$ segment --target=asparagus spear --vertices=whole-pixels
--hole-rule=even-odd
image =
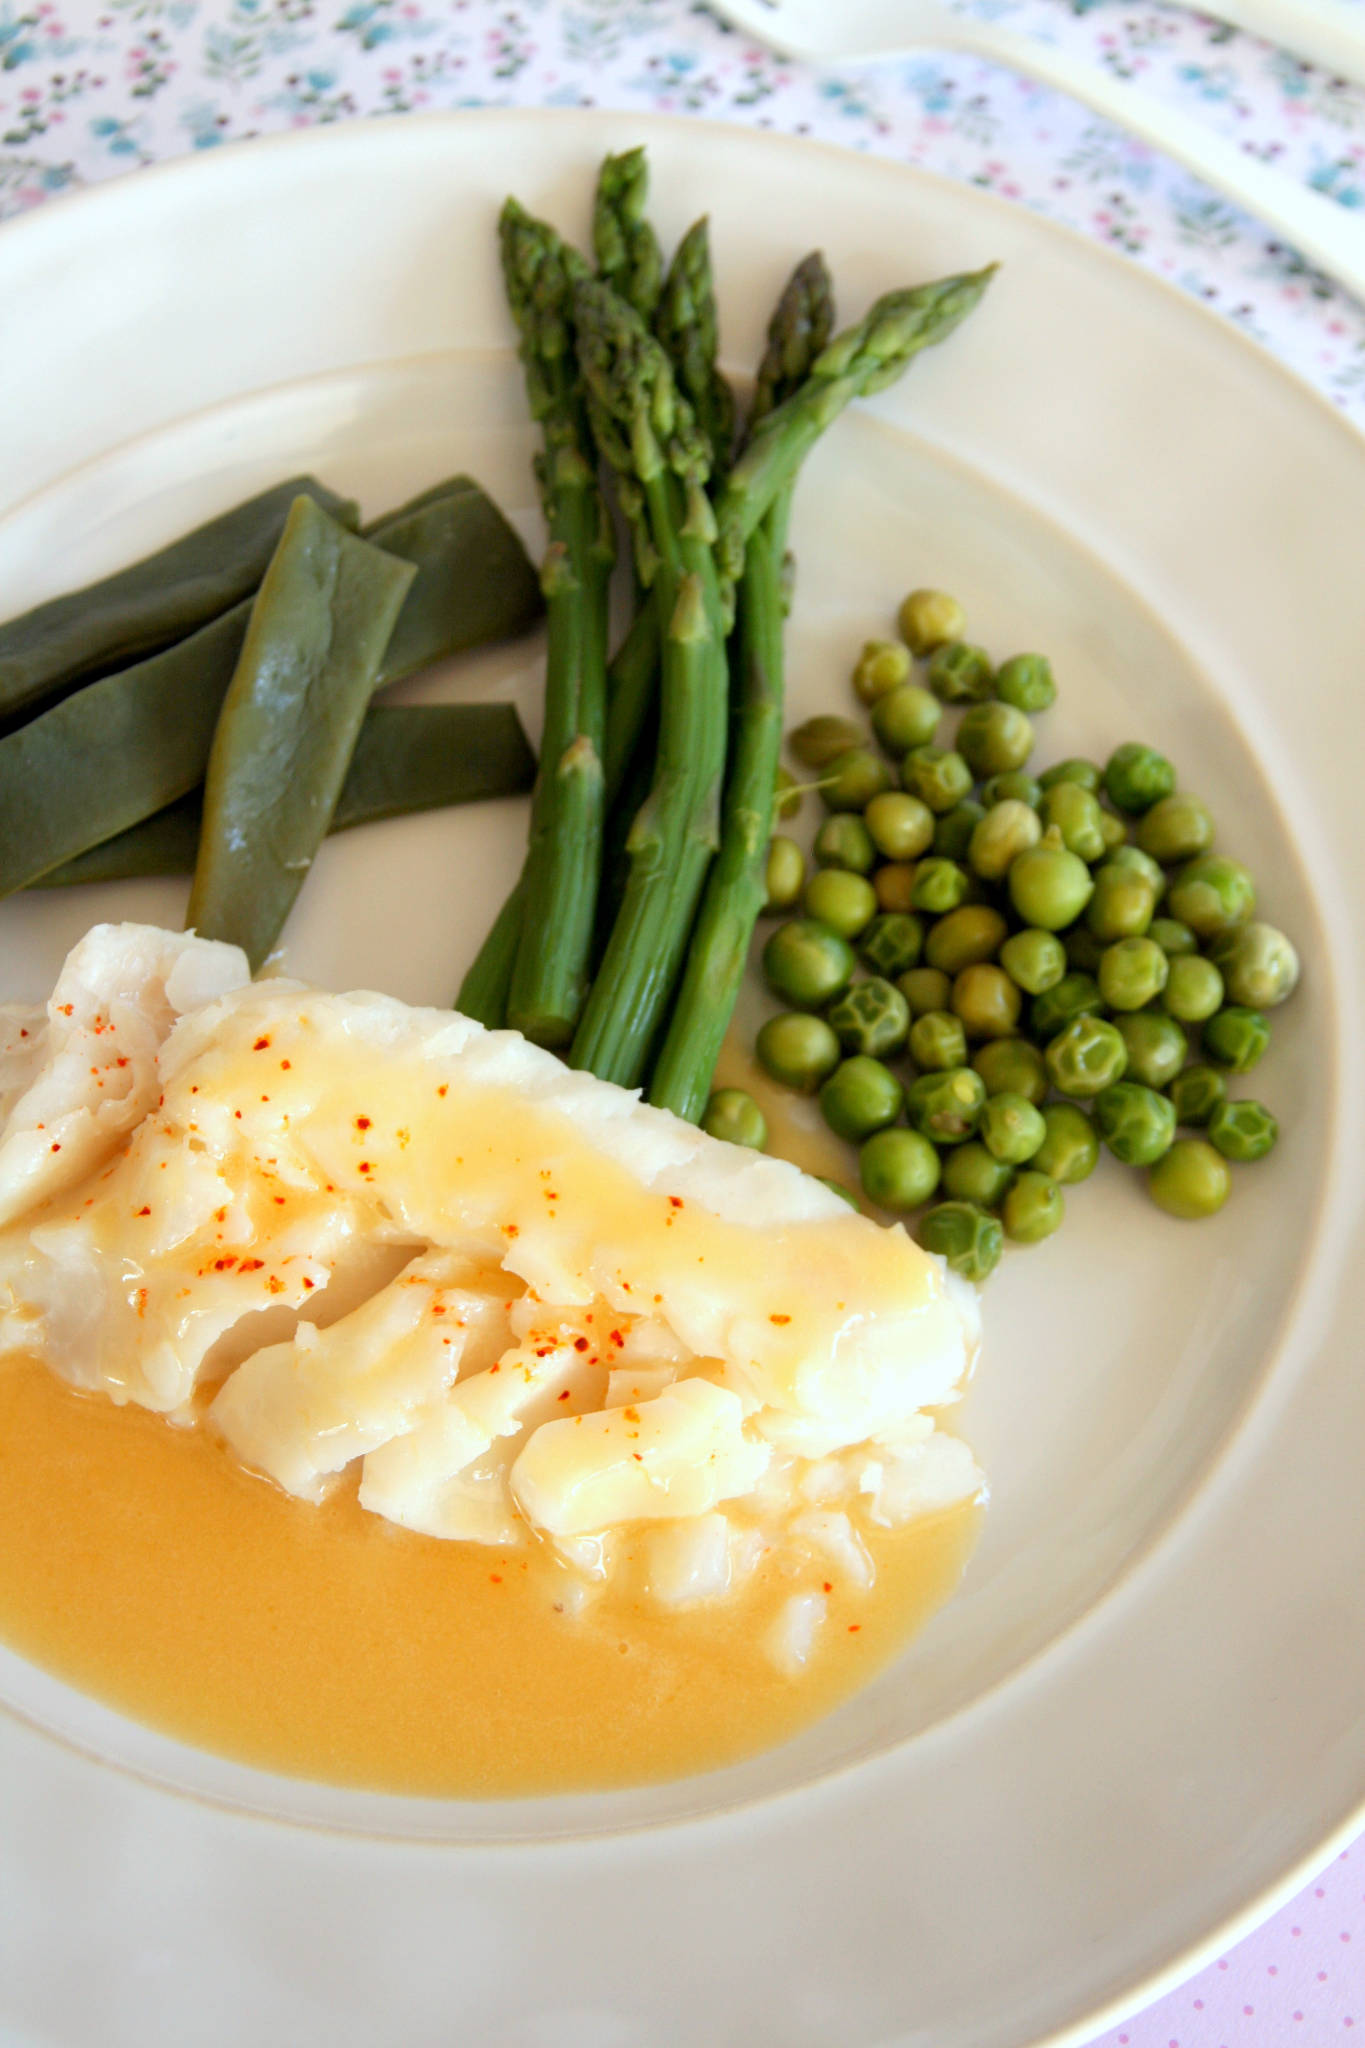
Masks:
[[[729,461],[733,439],[735,407],[729,384],[717,367],[718,324],[707,220],[704,216],[690,228],[673,256],[654,321],[654,331],[668,354],[681,392],[688,400],[710,446],[713,471],[719,474]]]
[[[783,488],[749,539],[738,594],[735,645],[735,742],[726,792],[720,851],[710,872],[665,1040],[653,1072],[649,1100],[695,1122],[704,1110],[716,1061],[737,998],[753,930],[765,900],[767,854],[773,820],[775,780],[781,745],[784,689],[783,656],[784,560],[792,487]],[[798,387],[826,345],[833,325],[832,285],[823,258],[814,252],[797,267],[780,297],[769,326],[766,350],[758,371],[750,432]]]
[[[608,587],[613,556],[611,526],[597,482],[596,463],[573,349],[572,292],[587,266],[553,231],[509,199],[500,220],[504,282],[518,327],[532,413],[541,425],[545,446],[536,466],[550,538],[541,576],[547,615],[545,723],[522,886],[522,909],[506,1004],[508,1022],[541,1045],[560,1048],[570,1041],[583,1002],[600,869],[604,802],[601,763],[605,712]]]
[[[595,439],[600,451],[626,484],[622,504],[637,533],[637,559],[648,563],[662,625],[659,744],[653,784],[631,827],[628,843],[629,870],[623,900],[571,1048],[571,1063],[626,1086],[637,1085],[674,984],[710,860],[718,842],[727,706],[722,605],[713,550],[716,529],[705,487],[709,474],[709,453],[687,401],[679,394],[665,351],[621,298],[601,283],[581,283],[575,295],[575,320]]]
[[[593,242],[600,278],[617,292],[647,325],[653,320],[662,288],[663,268],[661,250],[645,212],[648,196],[648,167],[643,146],[605,158],[599,173],[593,216]]]

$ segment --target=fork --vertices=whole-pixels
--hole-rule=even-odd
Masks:
[[[719,0],[715,9],[737,28],[785,54],[821,66],[898,57],[923,48],[958,49],[986,58],[1058,89],[1147,141],[1274,229],[1276,234],[1365,301],[1365,218],[1273,169],[1183,115],[1086,61],[1047,43],[955,11],[941,0],[787,0]],[[1334,26],[1340,55],[1363,40],[1336,20],[1348,10],[1332,0],[1234,0],[1220,9],[1230,19],[1237,8],[1270,26],[1280,7]]]

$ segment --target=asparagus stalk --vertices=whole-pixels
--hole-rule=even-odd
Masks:
[[[718,319],[706,216],[692,225],[677,249],[667,275],[653,327],[671,361],[679,389],[691,404],[695,417],[710,446],[713,473],[721,473],[730,459],[734,432],[735,409],[732,391],[717,365]]]
[[[697,1122],[705,1108],[715,1064],[737,997],[753,932],[766,897],[766,865],[773,820],[775,781],[781,746],[784,696],[783,621],[785,606],[784,561],[792,488],[783,488],[749,539],[738,594],[735,645],[735,740],[725,799],[720,850],[708,877],[681,984],[649,1090],[650,1102]],[[832,283],[822,257],[814,252],[797,267],[777,303],[757,377],[750,432],[799,386],[826,344],[833,325]]]
[[[510,987],[522,931],[524,896],[524,872],[510,893],[461,984],[456,1001],[457,1010],[489,1029],[502,1029],[506,1024]]]
[[[624,510],[648,545],[637,540],[637,559],[648,561],[661,620],[660,737],[653,784],[631,827],[627,845],[629,868],[623,900],[571,1048],[571,1063],[626,1086],[638,1085],[675,982],[708,866],[718,843],[727,710],[723,612],[714,556],[715,525],[705,487],[710,472],[707,447],[662,348],[622,299],[602,283],[582,283],[575,294],[575,321],[595,440],[602,454],[625,482]]]
[[[632,307],[646,325],[653,320],[662,289],[663,267],[659,243],[645,213],[648,197],[648,167],[643,146],[605,158],[599,173],[594,205],[593,242],[599,277]]]
[[[541,576],[547,614],[545,721],[522,887],[519,926],[506,1002],[507,1021],[542,1046],[564,1047],[572,1037],[584,996],[600,870],[604,798],[601,761],[605,713],[608,588],[613,555],[610,521],[597,482],[595,457],[573,348],[572,292],[587,266],[553,231],[509,199],[500,220],[504,282],[518,327],[532,413],[545,438],[537,469],[550,539]],[[510,922],[499,938],[499,955],[510,946]]]

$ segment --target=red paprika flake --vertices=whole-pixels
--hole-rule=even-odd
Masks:
[[[367,1116],[359,1115],[354,1120],[355,1128],[360,1131],[365,1131],[371,1128],[371,1119]]]
[[[261,1051],[269,1048],[271,1041],[269,1036],[261,1036],[254,1042],[253,1051]]]
[[[783,1313],[773,1313],[768,1317],[771,1323],[778,1326],[783,1326],[788,1325],[791,1321],[790,1315]]]

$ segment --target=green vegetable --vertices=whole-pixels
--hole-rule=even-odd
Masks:
[[[852,979],[856,960],[848,941],[824,925],[802,918],[781,924],[766,942],[762,958],[763,971],[770,985],[782,999],[799,1009],[820,1009],[843,993]]]
[[[965,1029],[960,1019],[948,1010],[926,1012],[916,1016],[909,1029],[909,1051],[915,1066],[923,1072],[944,1071],[965,1066],[967,1059],[967,1045]]]
[[[1003,1236],[1000,1222],[971,1203],[963,1201],[945,1201],[928,1210],[920,1220],[917,1229],[918,1241],[926,1250],[944,1257],[950,1268],[962,1277],[978,1282],[984,1281],[999,1263],[1003,1248]]]
[[[790,821],[800,813],[806,792],[785,767],[779,764],[774,775],[774,803],[777,820]]]
[[[186,924],[202,936],[240,944],[255,970],[269,954],[333,816],[391,632],[416,569],[340,528],[310,497],[296,499],[252,607],[239,659],[223,701],[207,763],[201,836]]]
[[[1244,866],[1223,856],[1207,855],[1194,860],[1179,871],[1170,883],[1167,899],[1170,914],[1188,926],[1200,938],[1206,940],[1245,923],[1255,909],[1256,895],[1252,876]]]
[[[945,1152],[942,1162],[942,1184],[949,1197],[990,1210],[997,1209],[1014,1177],[1014,1169],[995,1158],[980,1141],[972,1140]]]
[[[1090,1119],[1083,1111],[1069,1103],[1050,1104],[1042,1110],[1046,1134],[1032,1161],[1034,1168],[1060,1184],[1069,1185],[1083,1181],[1093,1172],[1099,1156],[1099,1142]]]
[[[1030,721],[1024,713],[1006,703],[989,702],[975,704],[964,714],[956,733],[956,746],[978,779],[1021,770],[1033,751],[1034,735]]]
[[[770,839],[765,874],[765,910],[770,913],[781,913],[794,908],[799,901],[804,888],[806,876],[805,859],[799,845],[789,837],[779,834]]]
[[[756,1055],[765,1072],[781,1084],[805,1094],[814,1094],[840,1063],[841,1051],[836,1034],[823,1018],[799,1012],[785,1012],[766,1021],[756,1037]]]
[[[1210,942],[1208,952],[1222,973],[1228,997],[1234,1005],[1264,1010],[1277,1006],[1293,992],[1299,977],[1299,960],[1293,945],[1281,931],[1265,922],[1255,921],[1218,935]]]
[[[1176,1115],[1169,1098],[1139,1083],[1125,1080],[1103,1089],[1094,1101],[1094,1120],[1104,1142],[1122,1163],[1132,1166],[1150,1166],[1169,1149],[1175,1137]]]
[[[963,869],[953,861],[932,856],[918,865],[910,899],[916,909],[938,915],[950,912],[962,903],[967,892],[968,878]]]
[[[1147,933],[1152,920],[1158,896],[1146,876],[1125,865],[1109,862],[1099,868],[1094,877],[1094,891],[1085,914],[1087,928],[1104,945]]]
[[[995,677],[995,694],[1001,701],[1027,713],[1035,713],[1048,709],[1055,701],[1057,690],[1050,664],[1046,657],[1035,654],[1021,654],[1009,658],[999,668]]]
[[[1048,833],[1040,844],[1019,854],[1010,867],[1007,879],[1011,902],[1024,924],[1055,932],[1072,923],[1086,907],[1094,886],[1084,859],[1064,846],[1059,833]]]
[[[1115,1021],[1128,1053],[1126,1076],[1151,1088],[1165,1088],[1180,1071],[1189,1049],[1186,1035],[1177,1022],[1167,1015],[1155,1011],[1142,1010],[1118,1017]]]
[[[1112,812],[1101,809],[1100,818],[1100,826],[1106,849],[1105,857],[1109,858],[1127,847],[1127,826],[1123,819]]]
[[[1048,1176],[1034,1168],[1019,1172],[1005,1195],[1002,1206],[1002,1221],[1006,1235],[1013,1241],[1023,1244],[1037,1243],[1054,1233],[1064,1220],[1065,1204],[1060,1186]]]
[[[915,655],[923,657],[945,642],[961,640],[966,628],[966,615],[960,603],[946,592],[932,589],[915,589],[902,601],[898,616],[899,630]]]
[[[917,1132],[901,1128],[886,1128],[874,1133],[862,1143],[859,1154],[859,1173],[863,1191],[872,1202],[895,1213],[905,1213],[922,1205],[934,1192],[940,1179],[941,1163],[935,1147]]]
[[[1087,863],[1095,863],[1103,857],[1106,851],[1100,806],[1096,797],[1077,783],[1066,781],[1044,788],[1038,812],[1045,831],[1052,827],[1059,833],[1064,847]]]
[[[932,745],[921,745],[910,750],[901,762],[901,776],[905,789],[938,815],[947,812],[967,798],[972,785],[972,774],[960,753]]]
[[[1098,975],[1099,964],[1107,947],[1085,924],[1077,924],[1067,930],[1062,941],[1069,971],[1094,977]]]
[[[699,429],[706,436],[713,468],[722,469],[730,459],[735,425],[735,402],[730,386],[718,367],[718,318],[711,259],[708,222],[704,216],[692,224],[678,244],[653,315],[654,332],[670,358],[678,388],[690,404]],[[651,314],[646,306],[635,307],[647,323]]]
[[[1017,857],[1038,844],[1042,836],[1042,825],[1037,812],[1030,806],[1018,800],[1007,799],[994,804],[974,827],[967,851],[968,861],[973,871],[985,881],[998,882],[1005,876]]]
[[[1109,853],[1107,865],[1133,870],[1142,875],[1150,882],[1155,900],[1159,901],[1167,886],[1168,878],[1160,864],[1134,844],[1128,842],[1125,837],[1121,844],[1116,844]],[[1122,825],[1121,819],[1114,822]]]
[[[521,886],[519,881],[509,894],[474,960],[462,980],[456,999],[456,1010],[491,1030],[501,1029],[505,1023],[508,992],[521,930],[522,908]]]
[[[953,977],[968,966],[991,960],[1010,929],[1003,916],[990,905],[965,903],[941,917],[929,928],[926,946],[926,963]]]
[[[1111,1022],[1089,1015],[1077,1016],[1048,1043],[1044,1055],[1050,1078],[1060,1093],[1081,1098],[1093,1097],[1122,1077],[1127,1065],[1127,1052],[1122,1036]]]
[[[858,723],[850,719],[830,714],[821,714],[807,720],[788,735],[788,743],[794,755],[805,766],[814,770],[822,770],[842,755],[863,744],[863,729]]]
[[[732,1087],[714,1092],[710,1097],[701,1120],[701,1128],[712,1137],[760,1151],[765,1149],[767,1141],[767,1124],[759,1105],[747,1092]]]
[[[1030,995],[1037,996],[1057,986],[1065,975],[1067,963],[1064,947],[1053,932],[1027,927],[1006,939],[999,949],[999,962],[1021,990]]]
[[[1260,1011],[1243,1006],[1229,1006],[1217,1012],[1203,1024],[1201,1036],[1203,1049],[1208,1058],[1231,1071],[1241,1073],[1250,1071],[1262,1057],[1270,1042],[1270,1030],[1267,1020]]]
[[[646,324],[654,318],[663,288],[663,263],[658,241],[647,218],[648,170],[644,147],[637,147],[606,158],[601,166],[595,196],[592,230],[594,252],[600,275]]]
[[[1222,975],[1212,962],[1196,954],[1180,954],[1170,961],[1166,986],[1162,994],[1162,1005],[1169,1015],[1185,1023],[1200,1023],[1213,1015],[1223,1003],[1224,989]]]
[[[882,913],[874,917],[862,936],[858,950],[864,962],[878,973],[894,979],[918,964],[923,946],[923,927],[919,918],[906,913]]]
[[[381,665],[380,686],[394,683],[453,655],[524,633],[545,610],[540,581],[515,530],[484,491],[468,477],[456,477],[434,487],[407,506],[378,518],[364,529],[365,538],[416,567],[417,572],[406,595]]]
[[[885,912],[908,914],[913,908],[914,864],[908,862],[885,863],[874,870],[872,879],[879,906]]]
[[[856,939],[876,914],[877,904],[874,889],[864,876],[836,868],[824,868],[813,875],[806,886],[803,902],[805,916],[827,926],[847,940]]]
[[[971,1063],[983,1080],[990,1096],[1007,1093],[1020,1095],[1035,1105],[1041,1105],[1048,1091],[1049,1081],[1042,1053],[1028,1041],[1015,1037],[1003,1037],[986,1041],[975,1051]]]
[[[1212,1145],[1203,1140],[1186,1138],[1177,1140],[1149,1172],[1147,1185],[1150,1196],[1166,1213],[1181,1219],[1192,1220],[1215,1214],[1223,1205],[1230,1190],[1231,1178],[1227,1165]]]
[[[951,994],[951,982],[949,976],[940,970],[926,966],[905,971],[897,977],[897,985],[906,997],[912,1016],[917,1017],[934,1012],[947,1012]]]
[[[910,1085],[906,1093],[906,1106],[910,1125],[939,1145],[959,1143],[974,1135],[986,1097],[985,1085],[978,1073],[966,1066],[943,1071],[920,1074]]]
[[[1198,941],[1189,927],[1171,917],[1156,917],[1147,929],[1147,933],[1172,960],[1196,953],[1198,949]]]
[[[1019,801],[1036,810],[1042,796],[1041,785],[1024,767],[990,776],[981,786],[981,799],[988,809],[1004,801]]]
[[[1004,1165],[1017,1166],[1026,1163],[1036,1154],[1046,1135],[1046,1124],[1039,1108],[1025,1096],[1010,1091],[989,1096],[982,1110],[979,1125],[980,1138],[993,1157]]]
[[[859,1144],[875,1132],[896,1123],[904,1103],[904,1091],[900,1082],[882,1062],[871,1056],[856,1055],[843,1061],[820,1088],[820,1108],[830,1128],[847,1142]]]
[[[1208,1138],[1223,1157],[1238,1163],[1254,1162],[1265,1156],[1275,1145],[1278,1135],[1278,1122],[1264,1105],[1250,1100],[1224,1101],[1212,1111],[1208,1121]]]
[[[988,962],[973,964],[963,969],[954,979],[951,1006],[963,1023],[970,1040],[1009,1036],[1017,1028],[1022,1000],[1019,989],[1000,966]]]
[[[836,1181],[827,1177],[817,1176],[821,1183],[842,1200],[850,1208],[858,1212],[860,1206],[857,1199],[848,1188]]]
[[[1133,815],[1145,813],[1158,801],[1171,795],[1175,787],[1175,772],[1170,762],[1154,749],[1141,743],[1130,742],[1117,747],[1104,769],[1103,784],[1106,794],[1118,810]]]
[[[861,875],[868,875],[876,864],[877,853],[870,834],[862,819],[856,813],[840,812],[826,818],[816,832],[813,850],[817,867],[846,870]]]
[[[912,659],[904,643],[884,640],[866,641],[852,675],[853,689],[863,703],[870,706],[908,681]]]
[[[1176,792],[1158,801],[1138,820],[1137,847],[1166,868],[1193,859],[1209,850],[1214,838],[1214,823],[1207,806],[1197,797],[1181,792]]]
[[[827,809],[833,812],[860,812],[878,795],[892,786],[892,771],[881,755],[864,745],[850,749],[827,764],[821,774],[820,795]]]
[[[1064,783],[1074,783],[1093,793],[1097,793],[1101,786],[1101,770],[1092,762],[1080,757],[1069,757],[1047,769],[1039,777],[1040,786],[1044,792]]]
[[[871,722],[877,739],[897,759],[909,750],[933,740],[942,715],[942,707],[931,692],[914,683],[905,683],[878,699],[871,711]]]
[[[1097,977],[1102,998],[1111,1010],[1138,1011],[1162,993],[1168,977],[1169,964],[1165,955],[1153,941],[1144,937],[1124,938],[1107,947],[1100,960]]]
[[[910,1028],[909,1008],[904,995],[894,984],[879,976],[873,976],[856,984],[825,1011],[826,1019],[835,1031],[845,1052],[881,1057],[898,1052],[905,1046]]]
[[[1102,1007],[1098,985],[1090,974],[1072,970],[1060,981],[1034,999],[1029,1013],[1029,1029],[1035,1037],[1046,1043],[1076,1017],[1096,1012]]]
[[[1206,1126],[1217,1109],[1226,1100],[1227,1086],[1224,1076],[1218,1069],[1205,1065],[1194,1065],[1175,1075],[1168,1085],[1168,1092],[1176,1113],[1177,1122],[1182,1125],[1196,1127]]]
[[[926,804],[906,792],[887,791],[874,796],[866,806],[863,822],[871,843],[882,856],[893,861],[910,861],[927,852],[932,844],[935,826],[934,815]]]
[[[957,639],[937,647],[930,657],[927,670],[929,686],[936,696],[946,704],[984,700],[990,696],[993,682],[993,668],[986,650]]]
[[[932,851],[935,855],[962,863],[967,858],[972,837],[977,825],[985,815],[985,806],[967,797],[937,817]]]
[[[0,719],[37,711],[75,682],[134,662],[189,637],[255,592],[279,540],[290,506],[300,494],[311,497],[343,525],[356,526],[357,508],[305,475],[274,486],[193,530],[181,539],[98,582],[48,602],[0,624]]]

